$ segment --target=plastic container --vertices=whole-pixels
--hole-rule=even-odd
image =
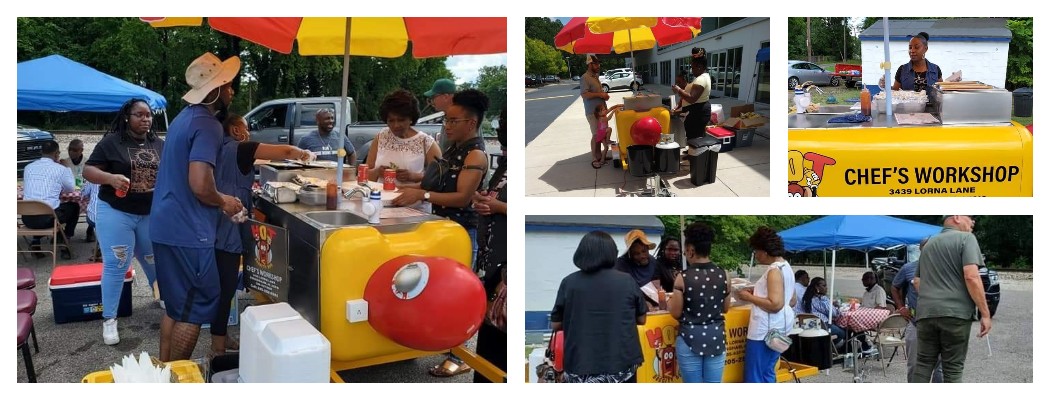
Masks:
[[[1012,94],[1013,98],[1013,115],[1019,117],[1031,117],[1033,110],[1033,92],[1031,88],[1024,87],[1014,90]]]
[[[331,358],[331,344],[320,332],[304,319],[294,319],[269,323],[263,330],[259,342],[260,346],[256,348],[259,352],[254,375],[250,379],[242,374],[242,381],[252,383],[328,383],[330,378]],[[242,367],[247,365],[240,363]]]
[[[56,266],[49,280],[49,287],[52,299],[53,313],[56,324],[79,321],[102,319],[102,302],[100,281],[103,267],[102,263]],[[131,295],[132,291],[131,286],[134,276],[134,269],[129,268],[126,273],[119,304],[117,310],[117,317],[126,317],[132,315]]]
[[[690,157],[690,181],[693,185],[700,186],[716,182],[716,176],[718,155],[718,151],[704,151],[698,155]],[[709,148],[718,145],[720,142],[712,137],[706,137],[700,140],[702,148]]]
[[[673,142],[667,142],[656,145],[656,170],[660,173],[668,173],[673,174],[679,171],[680,165],[681,149],[677,143]]]
[[[721,104],[715,104],[711,103],[711,116],[709,124],[714,125],[720,124],[721,122],[725,120],[723,112],[723,108]]]
[[[536,373],[536,367],[544,362],[546,347],[542,348],[536,348],[532,350],[528,357],[528,382],[538,382],[538,377]]]
[[[741,128],[735,130],[735,147],[749,147],[753,145],[754,136],[757,132],[757,128]]]
[[[707,135],[718,140],[721,145],[720,153],[725,153],[733,150],[735,146],[736,133],[724,127],[712,126],[706,128]]]
[[[188,360],[181,360],[167,363],[171,367],[171,371],[178,383],[205,383],[205,381],[199,365],[195,362]],[[82,379],[81,383],[114,383],[113,377],[111,371],[107,370],[99,371],[88,374]]]
[[[337,186],[335,182],[329,182],[327,183],[325,194],[326,202],[326,210],[336,210],[338,205],[338,195],[339,191]]]
[[[275,303],[271,304],[248,307],[241,314],[241,320],[242,324],[239,357],[240,375],[245,382],[261,382],[263,364],[260,366],[260,356],[263,352],[263,345],[261,339],[263,330],[271,323],[298,319],[302,319],[300,315],[286,303]]]
[[[650,176],[654,173],[655,159],[655,150],[654,146],[646,145],[633,145],[628,148],[628,157],[629,169],[632,176],[639,177],[646,177]]]

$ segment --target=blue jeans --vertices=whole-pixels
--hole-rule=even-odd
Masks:
[[[748,339],[745,346],[744,383],[776,383],[776,373],[775,371],[776,363],[779,359],[780,354],[770,348],[761,340],[752,340]]]
[[[145,274],[151,291],[156,278],[156,274],[152,244],[149,234],[149,216],[130,214],[114,209],[103,200],[98,205],[96,234],[103,258],[103,270],[101,278],[101,285],[104,319],[115,318],[123,286],[124,276],[131,264],[132,255],[138,260]]]
[[[679,368],[683,383],[721,383],[725,364],[725,353],[715,356],[701,356],[693,352],[690,347],[680,335],[676,340],[676,350]]]

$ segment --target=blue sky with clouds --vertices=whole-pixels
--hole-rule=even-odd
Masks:
[[[479,71],[483,66],[492,66],[507,65],[507,56],[505,52],[504,54],[486,55],[452,56],[447,58],[445,63],[447,68],[453,73],[456,78],[456,83],[460,84],[477,80]]]

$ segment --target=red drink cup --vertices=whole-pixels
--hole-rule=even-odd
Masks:
[[[115,190],[115,194],[118,198],[122,198],[126,197],[127,193],[126,191],[118,188],[116,189]]]
[[[384,190],[391,191],[396,189],[396,177],[397,171],[388,168],[383,170],[383,186]]]
[[[360,185],[365,185],[369,182],[368,176],[368,172],[369,168],[367,164],[359,164],[357,167],[357,183]]]

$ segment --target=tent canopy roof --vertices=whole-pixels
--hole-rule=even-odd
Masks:
[[[146,99],[152,110],[166,108],[166,101],[164,97],[153,91],[133,84],[103,73],[88,66],[58,55],[52,55],[41,58],[18,63],[17,70],[18,110],[67,112],[72,111],[95,112],[116,112],[128,100],[135,97]]]
[[[939,233],[942,227],[887,216],[869,215],[841,215],[837,216],[827,216],[780,232],[786,250],[793,251],[836,249],[868,250],[910,244],[918,244],[923,238]]]

